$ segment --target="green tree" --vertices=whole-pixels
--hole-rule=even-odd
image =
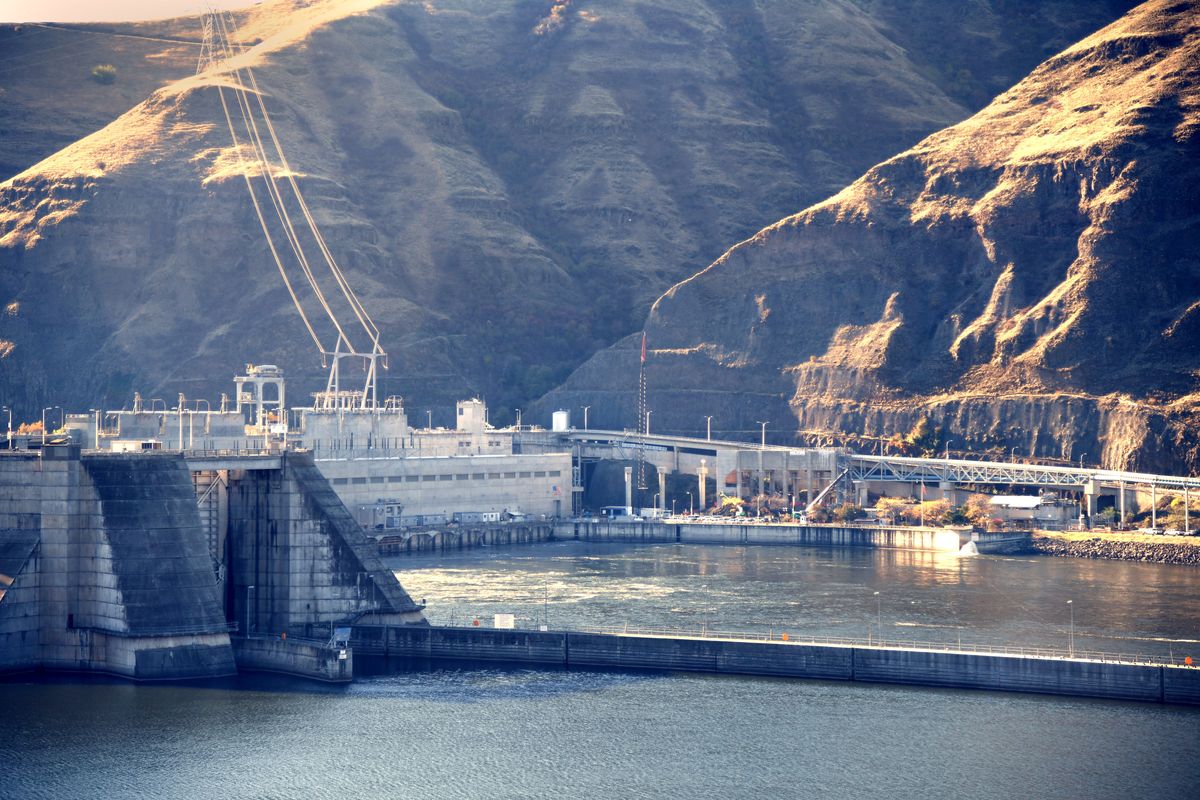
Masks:
[[[111,64],[101,64],[93,67],[91,71],[91,78],[97,82],[103,84],[111,84],[115,81],[117,72],[116,67]]]

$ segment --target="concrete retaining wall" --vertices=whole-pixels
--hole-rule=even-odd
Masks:
[[[549,523],[523,524],[510,522],[424,529],[382,535],[375,539],[379,553],[386,556],[405,555],[416,553],[453,551],[485,546],[502,546],[549,541],[555,539],[555,526]]]
[[[1200,669],[1033,657],[779,642],[633,636],[555,631],[551,632],[473,628],[355,626],[352,641],[356,650],[387,669],[434,662],[505,663],[570,668],[681,671],[820,679],[1037,693],[1200,705]]]
[[[350,649],[331,648],[328,644],[271,638],[245,638],[234,637],[232,641],[238,670],[269,672],[331,682],[344,683],[353,679],[353,653]]]
[[[964,542],[958,531],[940,528],[812,526],[777,524],[625,522],[600,521],[561,523],[556,530],[558,538],[577,538],[583,540],[652,543],[674,542],[700,544],[842,546],[948,551],[957,551]],[[987,545],[980,542],[981,550]]]

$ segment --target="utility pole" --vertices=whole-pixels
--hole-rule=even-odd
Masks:
[[[647,350],[646,341],[646,333],[643,331],[641,344],[637,409],[638,416],[637,425],[640,436],[640,443],[637,460],[638,472],[638,487],[639,493],[647,490],[645,460],[646,442],[649,432],[650,413],[647,407],[647,394],[646,361]]]

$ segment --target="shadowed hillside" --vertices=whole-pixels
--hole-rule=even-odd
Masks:
[[[655,0],[616,2],[280,2],[252,8],[237,18],[263,89],[303,189],[394,358],[381,388],[419,408],[478,392],[489,398],[496,420],[558,383],[588,356],[637,328],[653,298],[762,226],[828,195],[873,164],[968,114],[978,85],[1008,84],[1016,64],[1035,63],[1066,29],[1083,34],[1111,19],[1125,3],[973,1],[971,14],[949,17],[930,3]],[[146,396],[216,396],[244,361],[278,362],[294,377],[297,401],[321,379],[320,367],[257,229],[213,86],[220,74],[186,78],[198,20],[4,32],[22,42],[23,86],[0,79],[7,100],[4,140],[26,144],[4,150],[16,175],[0,186],[0,354],[0,390],[29,416],[43,405],[123,405],[137,388]],[[110,44],[111,58],[93,45],[68,67],[34,70],[37,35],[73,54],[69,36]],[[37,164],[19,164],[58,146],[48,129],[83,137]],[[86,74],[96,61],[115,64],[115,81],[103,85]],[[932,43],[964,36],[971,48],[951,51]],[[65,113],[49,113],[58,94]]]

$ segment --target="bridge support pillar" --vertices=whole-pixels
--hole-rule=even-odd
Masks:
[[[624,467],[625,495],[625,505],[626,515],[632,516],[633,512],[632,487],[632,467]]]
[[[702,513],[707,508],[706,497],[706,482],[708,470],[706,466],[706,459],[701,459],[701,464],[697,471],[698,481],[698,506]]]

